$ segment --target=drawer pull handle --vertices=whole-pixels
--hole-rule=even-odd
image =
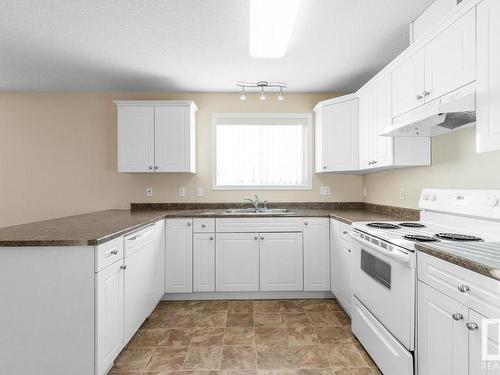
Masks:
[[[469,330],[474,331],[472,330],[477,330],[478,328],[478,324],[474,322],[469,321],[466,324],[466,326]]]
[[[452,317],[455,321],[459,321],[463,319],[463,315],[460,313],[454,313],[453,312]]]
[[[343,232],[344,235],[348,235],[349,234],[348,231],[343,231]]]
[[[122,269],[125,270],[127,267],[127,265],[123,265],[119,267]]]
[[[467,285],[461,284],[459,285],[458,286],[458,290],[463,293],[465,293],[469,291],[470,289],[471,288]]]

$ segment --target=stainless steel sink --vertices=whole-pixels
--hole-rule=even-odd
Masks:
[[[287,209],[279,208],[236,208],[234,209],[229,209],[225,210],[226,215],[227,214],[260,214],[264,215],[269,214],[291,214],[292,212]]]

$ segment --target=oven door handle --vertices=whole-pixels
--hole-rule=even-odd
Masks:
[[[395,260],[400,263],[409,265],[411,262],[411,258],[408,254],[386,250],[368,241],[361,238],[356,234],[355,235],[351,237],[356,241],[363,245],[365,245],[371,249],[375,250],[375,251]]]

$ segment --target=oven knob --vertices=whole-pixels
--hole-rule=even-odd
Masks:
[[[424,201],[428,200],[429,196],[428,194],[423,194],[423,197],[422,197]]]
[[[491,197],[489,198],[488,199],[488,204],[490,207],[494,207],[498,205],[499,201],[499,199],[495,197]]]
[[[429,194],[428,199],[431,201],[435,201],[437,198],[436,194]]]

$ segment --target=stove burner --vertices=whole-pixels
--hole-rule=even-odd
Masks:
[[[468,235],[451,233],[439,233],[435,235],[435,236],[442,239],[454,241],[482,241],[482,239],[478,237]]]
[[[427,227],[423,224],[416,222],[406,222],[398,224],[403,227],[414,228],[423,228]]]
[[[403,238],[419,242],[434,242],[438,241],[438,239],[434,237],[430,236],[422,235],[404,235]]]
[[[371,223],[367,224],[367,226],[375,228],[384,229],[400,229],[401,227],[397,225],[388,223],[378,222],[373,222],[375,223]]]

